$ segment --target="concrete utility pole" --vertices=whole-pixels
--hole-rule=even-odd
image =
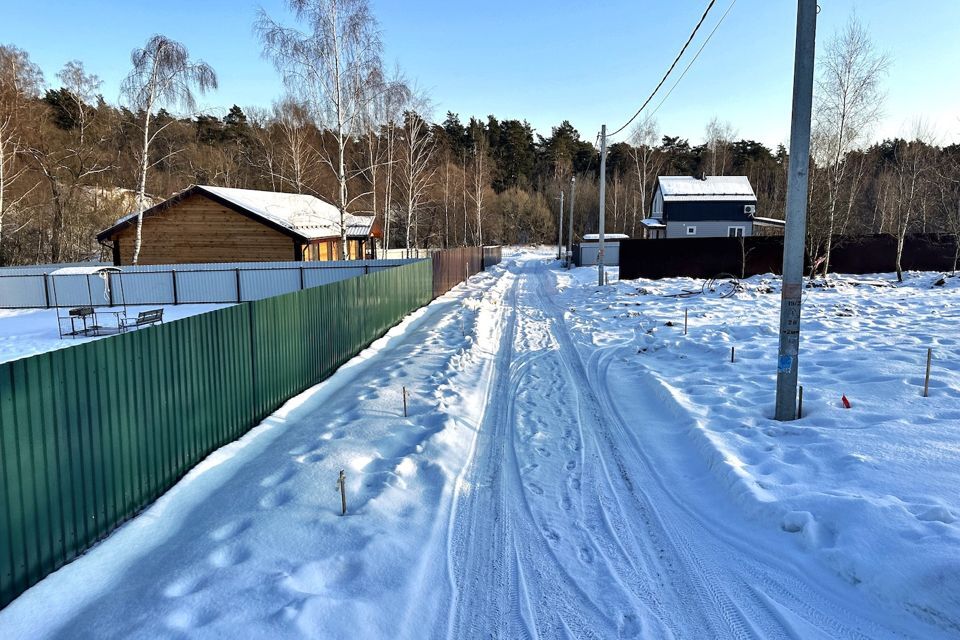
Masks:
[[[604,124],[601,129],[601,148],[600,171],[599,200],[599,221],[598,230],[599,234],[598,243],[598,286],[604,285],[604,259],[605,237],[605,200],[606,156],[606,125]]]
[[[787,192],[779,343],[775,419],[782,421],[794,420],[796,416],[802,288],[810,148],[810,141],[817,4],[816,0],[798,0],[798,9],[788,181]]]
[[[568,239],[566,263],[567,268],[570,268],[572,259],[572,249],[573,227],[576,181],[575,176],[572,176],[571,181],[571,191],[569,216]]]
[[[558,250],[557,259],[560,260],[563,246],[563,229],[564,197],[564,193],[561,188],[559,197],[560,203],[558,234]]]

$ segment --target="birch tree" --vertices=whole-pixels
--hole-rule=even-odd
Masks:
[[[384,226],[384,247],[389,248],[393,200],[394,169],[397,159],[397,133],[403,105],[411,99],[411,92],[398,68],[390,80],[372,80],[371,85],[376,88],[382,86],[382,90],[375,91],[365,110],[362,127],[363,133],[363,153],[358,160],[357,168],[366,177],[370,187],[370,209],[375,217],[379,215],[378,196],[379,189],[383,191],[382,206]]]
[[[717,117],[713,117],[708,123],[705,131],[706,145],[708,152],[710,175],[715,176],[725,175],[730,163],[731,149],[732,142],[738,133],[729,122],[719,120]]]
[[[273,114],[273,123],[281,138],[282,142],[278,177],[281,183],[298,194],[304,193],[308,188],[308,179],[315,165],[316,155],[309,141],[309,130],[311,125],[308,108],[289,96],[274,105]]]
[[[143,212],[147,208],[146,193],[147,174],[151,166],[150,146],[166,125],[151,130],[151,120],[154,109],[161,106],[180,107],[191,113],[196,109],[194,90],[202,94],[218,86],[216,74],[212,67],[203,61],[192,61],[185,45],[159,34],[151,37],[143,48],[134,49],[131,54],[132,69],[123,82],[120,90],[132,107],[142,118],[142,144],[139,151],[139,167],[136,194],[138,208],[133,263],[137,264],[142,243]]]
[[[861,176],[848,176],[846,157],[849,151],[860,145],[881,116],[884,96],[881,84],[889,66],[889,58],[877,52],[865,29],[854,17],[825,47],[824,55],[820,59],[820,69],[817,83],[814,137],[822,141],[814,147],[820,151],[815,160],[826,170],[826,214],[822,262],[824,276],[829,272],[832,238],[837,227],[836,216],[841,209],[840,199],[845,180],[849,177],[859,180]],[[859,185],[848,185],[851,199],[856,193]]]
[[[420,114],[425,112],[426,101],[420,100],[414,104],[420,108],[405,111],[403,128],[401,134],[397,181],[398,193],[402,199],[405,221],[405,249],[411,249],[411,232],[416,229],[419,213],[427,201],[435,170],[433,159],[435,144],[429,125]]]
[[[255,29],[263,44],[265,55],[271,58],[290,90],[303,98],[320,124],[331,132],[334,145],[329,149],[325,136],[318,157],[335,175],[337,186],[336,205],[340,214],[340,252],[343,259],[347,257],[347,211],[354,201],[367,196],[367,192],[352,195],[349,190],[351,179],[364,173],[364,168],[351,167],[347,160],[348,148],[361,130],[368,103],[383,90],[381,67],[382,46],[376,21],[370,10],[368,0],[287,0],[286,4],[302,29],[282,25],[260,9]]]
[[[483,223],[484,201],[490,183],[488,162],[489,146],[484,128],[481,126],[471,127],[471,134],[473,145],[471,161],[471,171],[469,195],[474,207],[474,214],[476,225],[475,246],[483,246]]]
[[[915,220],[916,210],[925,208],[927,195],[927,175],[932,171],[933,136],[924,123],[916,123],[914,130],[914,136],[912,141],[898,140],[893,141],[893,155],[890,165],[888,179],[892,196],[886,199],[886,213],[896,236],[895,268],[899,282],[903,282],[902,255],[906,236]]]
[[[634,161],[637,181],[640,193],[640,220],[648,218],[647,203],[654,183],[662,165],[661,161],[655,147],[659,137],[659,133],[656,120],[647,115],[640,120],[631,134],[631,152]],[[634,236],[636,232],[637,210],[634,206],[631,225],[630,235]]]

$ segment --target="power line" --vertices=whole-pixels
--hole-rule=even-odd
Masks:
[[[656,87],[650,95],[632,117],[622,126],[607,137],[616,135],[628,127],[634,121],[653,98],[662,86],[679,61],[700,28],[717,0],[710,0],[710,1],[703,14],[691,33],[688,39],[673,62]]]
[[[737,0],[733,0],[729,6],[713,29],[709,34],[699,49],[691,60],[687,65],[675,83],[671,87],[658,104],[650,116],[651,117],[656,114],[664,103],[669,97],[673,91],[682,80],[691,67],[695,62],[719,27],[735,5]]]

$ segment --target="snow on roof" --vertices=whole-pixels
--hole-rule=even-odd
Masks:
[[[640,221],[644,227],[651,228],[666,228],[666,224],[663,224],[661,220],[654,218],[647,218]]]
[[[266,219],[292,230],[310,239],[340,236],[340,216],[339,209],[330,203],[308,194],[297,194],[199,185],[200,189],[214,194]],[[347,235],[367,235],[373,223],[373,217],[346,214]]]
[[[629,239],[629,235],[620,233],[605,233],[605,240],[612,240]],[[583,235],[583,240],[588,241],[599,241],[599,234],[595,233],[591,233]]]
[[[733,200],[756,199],[754,192],[747,176],[708,176],[704,179],[687,176],[658,176],[658,182],[660,191],[665,201],[694,200]]]
[[[87,275],[108,272],[118,272],[122,269],[109,265],[96,265],[94,266],[72,266],[53,270],[48,273],[49,276],[84,275]]]
[[[284,228],[308,240],[340,236],[340,215],[337,207],[312,195],[220,187],[205,185],[195,185],[178,193],[174,198],[192,191],[204,192],[234,205],[277,226]],[[366,236],[372,232],[375,217],[346,213],[347,236]],[[133,212],[121,218],[108,229],[98,234],[98,239],[123,225],[136,219],[138,212]]]

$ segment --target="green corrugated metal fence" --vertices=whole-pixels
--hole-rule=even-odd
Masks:
[[[0,364],[0,607],[79,554],[157,498],[209,453],[241,436],[291,397],[324,379],[405,316],[432,299],[432,261],[425,260],[373,274],[187,318],[127,334]]]

